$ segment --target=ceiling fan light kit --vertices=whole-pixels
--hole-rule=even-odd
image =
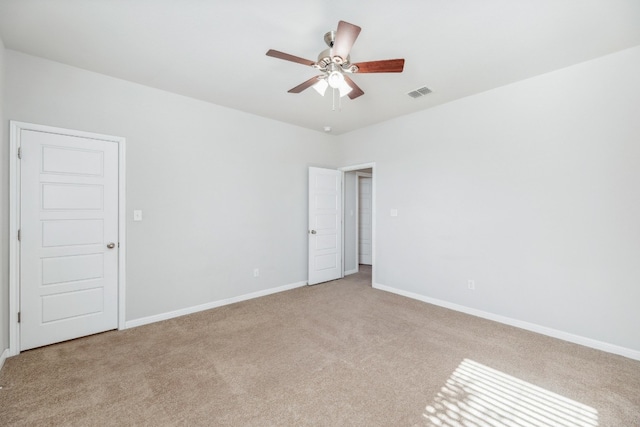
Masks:
[[[333,109],[335,110],[336,91],[339,98],[348,95],[350,99],[355,99],[365,93],[347,74],[402,72],[404,65],[404,59],[396,59],[365,62],[353,64],[350,61],[350,51],[361,30],[358,26],[339,20],[337,31],[328,31],[324,36],[324,41],[329,47],[320,53],[316,62],[295,56],[271,49],[265,55],[309,66],[320,71],[320,75],[316,76],[289,90],[288,93],[299,93],[309,87],[313,87],[320,95],[324,96],[328,87],[332,88],[334,100]]]

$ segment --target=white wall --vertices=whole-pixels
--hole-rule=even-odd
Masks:
[[[640,181],[640,47],[627,50],[341,136],[342,165],[375,161],[377,181],[377,281],[379,285],[549,328],[640,352]],[[467,279],[475,279],[476,291],[467,290]],[[399,209],[399,217],[390,218],[390,209]]]
[[[0,354],[9,347],[9,303],[8,299],[9,287],[8,259],[9,255],[9,208],[8,204],[9,192],[9,183],[8,160],[9,155],[8,132],[8,126],[6,126],[4,110],[5,90],[5,48],[2,40],[0,37],[0,243]]]
[[[337,165],[337,138],[285,124],[7,50],[6,55],[6,119],[121,136],[127,138],[127,267],[126,318],[130,321],[303,281],[307,279],[307,166],[333,167]],[[132,222],[133,209],[143,209],[143,222]],[[260,277],[253,278],[253,268],[260,268]],[[7,160],[3,159],[2,169],[6,170]]]
[[[127,227],[128,235],[127,317],[128,321],[306,280],[307,165],[331,167],[376,161],[377,184],[377,282],[393,288],[639,351],[640,297],[640,196],[640,124],[637,118],[640,105],[640,47],[629,50],[374,126],[336,138],[11,51],[4,51],[5,81],[3,147],[1,151],[2,240],[1,291],[6,296],[8,169],[8,140],[6,121],[10,119],[127,137]],[[144,222],[131,222],[132,209],[144,210]],[[5,313],[0,320],[2,339],[6,348],[7,322]],[[476,279],[476,291],[467,290],[467,279]],[[391,208],[399,209],[399,217],[388,216]],[[260,278],[251,277],[254,267],[260,268]]]

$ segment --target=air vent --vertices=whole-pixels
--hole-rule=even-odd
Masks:
[[[429,88],[425,87],[421,87],[408,93],[409,96],[413,98],[418,98],[428,94],[432,92]]]

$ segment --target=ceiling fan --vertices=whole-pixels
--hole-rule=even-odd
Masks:
[[[265,55],[310,66],[320,71],[320,75],[313,77],[288,91],[290,93],[299,93],[310,87],[314,87],[322,96],[328,87],[339,91],[340,97],[348,95],[350,99],[354,99],[364,94],[363,90],[350,78],[348,74],[361,73],[398,73],[403,71],[404,59],[394,59],[355,63],[350,63],[350,51],[360,32],[362,27],[343,21],[339,21],[337,30],[326,33],[323,40],[330,47],[320,53],[316,62],[271,49]]]

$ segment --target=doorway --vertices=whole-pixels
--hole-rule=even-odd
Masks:
[[[343,196],[344,200],[343,219],[344,226],[343,235],[343,270],[345,276],[358,273],[371,274],[371,284],[375,283],[375,184],[376,180],[375,173],[375,163],[368,163],[341,168],[344,174]]]
[[[356,194],[357,216],[357,262],[360,266],[365,265],[372,266],[371,238],[372,234],[372,205],[371,201],[372,191],[372,174],[369,172],[356,172],[356,178],[357,182],[356,186],[357,196]]]

